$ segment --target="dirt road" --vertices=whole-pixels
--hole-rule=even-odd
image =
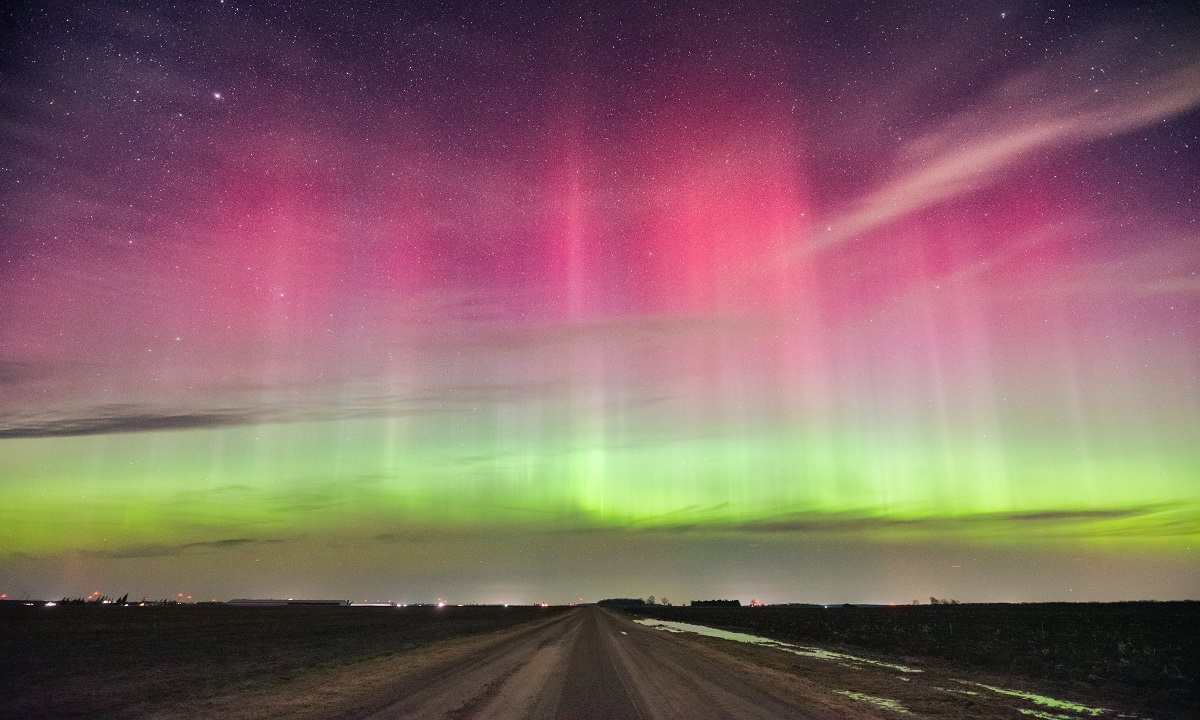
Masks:
[[[398,702],[370,716],[371,720],[410,718],[556,718],[565,720],[604,719],[712,718],[773,719],[813,717],[802,709],[753,685],[666,633],[649,629],[595,606],[572,611],[439,677],[433,678]]]

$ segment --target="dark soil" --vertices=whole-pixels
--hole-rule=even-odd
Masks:
[[[126,709],[148,700],[188,699],[243,688],[248,690],[267,687],[376,657],[398,655],[443,639],[502,629],[561,611],[535,607],[342,607],[290,606],[286,607],[61,605],[52,607],[10,605],[0,606],[0,717],[91,718],[123,717]]]
[[[744,632],[784,641],[869,650],[904,659],[934,659],[971,669],[1075,688],[1094,697],[1115,697],[1166,716],[1184,717],[1200,708],[1200,602],[1132,602],[1128,603],[967,604],[882,607],[643,607],[626,609],[632,614]]]

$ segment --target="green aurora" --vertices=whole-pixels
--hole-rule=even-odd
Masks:
[[[980,5],[956,14],[922,3],[752,5],[651,13],[638,3],[599,3],[594,16],[515,7],[487,17],[385,3],[357,9],[302,3],[321,23],[234,1],[163,9],[152,3],[71,3],[16,10],[5,33],[0,163],[0,595],[293,596],[515,603],[645,595],[832,602],[908,602],[917,597],[1026,601],[1200,598],[1200,44],[1193,12],[1154,5],[1072,9],[1051,23],[1042,4]]]

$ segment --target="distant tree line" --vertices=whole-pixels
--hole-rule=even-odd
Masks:
[[[614,598],[604,599],[597,602],[598,605],[605,606],[624,607],[658,605],[668,606],[672,603],[666,598],[657,599],[653,594],[644,599],[640,598]]]
[[[90,604],[94,605],[105,604],[110,604],[123,605],[128,604],[128,593],[116,599],[106,595],[97,595],[86,598],[73,598],[65,597],[57,603],[63,605],[85,605]]]
[[[740,601],[736,599],[731,600],[719,599],[712,600],[694,600],[689,604],[694,607],[740,607]]]
[[[174,605],[183,604],[178,601],[169,599],[155,600],[144,599],[130,601],[127,593],[115,599],[107,595],[96,595],[85,598],[78,597],[74,598],[64,597],[55,604],[62,605],[156,605]]]

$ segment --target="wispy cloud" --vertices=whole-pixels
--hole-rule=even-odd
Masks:
[[[981,513],[961,515],[931,515],[912,517],[808,512],[746,522],[695,521],[691,519],[673,523],[642,525],[640,531],[673,533],[718,532],[797,534],[820,536],[868,535],[910,537],[928,537],[948,534],[973,538],[1032,534],[1041,537],[1073,538],[1124,535],[1132,520],[1136,522],[1136,535],[1143,538],[1195,534],[1200,534],[1200,508],[1179,504],[1110,508],[1059,509]]]
[[[60,437],[170,430],[209,428],[253,423],[256,418],[251,414],[219,412],[179,413],[128,413],[118,410],[106,415],[52,419],[36,419],[22,420],[12,418],[0,421],[0,439]]]
[[[79,553],[89,557],[109,559],[128,559],[173,556],[191,552],[209,552],[254,545],[282,543],[286,540],[276,539],[230,538],[212,541],[201,541],[178,544],[140,544],[127,546],[112,550],[103,550],[81,549]]]
[[[546,370],[535,375],[516,363],[526,355],[541,357],[575,349],[630,349],[742,340],[766,334],[780,327],[779,319],[758,317],[663,315],[609,317],[582,321],[509,325],[497,322],[464,323],[431,338],[410,356],[418,363],[444,359],[443,367],[457,364],[465,368],[462,373],[438,373],[398,385],[376,377],[347,387],[300,384],[276,387],[222,388],[164,401],[66,407],[22,412],[19,406],[0,411],[0,439],[64,437],[200,429],[266,424],[440,415],[497,404],[555,400],[596,379],[568,363],[550,363]],[[621,398],[623,408],[661,401],[663,397]],[[22,364],[0,365],[0,385],[6,369],[11,376],[24,371]]]
[[[1193,56],[1168,57],[1154,68],[1132,67],[1121,55],[1135,55],[1123,42],[1106,37],[1106,42],[1086,42],[1089,51],[1031,71],[1008,81],[967,111],[953,117],[903,148],[894,179],[862,197],[846,212],[834,218],[793,245],[783,262],[796,262],[854,240],[901,217],[947,199],[986,186],[1018,162],[1037,152],[1112,136],[1140,128],[1200,106],[1200,60]],[[1073,70],[1108,65],[1102,81],[1082,81]],[[1093,48],[1107,48],[1099,56]]]
[[[41,370],[35,365],[31,363],[0,358],[0,386],[21,383],[37,377],[43,374]]]
[[[472,326],[446,340],[457,348],[517,351],[555,349],[599,345],[632,346],[673,344],[681,341],[744,337],[761,334],[775,327],[769,318],[739,316],[665,314],[645,314],[596,318],[580,321],[521,325],[499,324],[488,326]]]

